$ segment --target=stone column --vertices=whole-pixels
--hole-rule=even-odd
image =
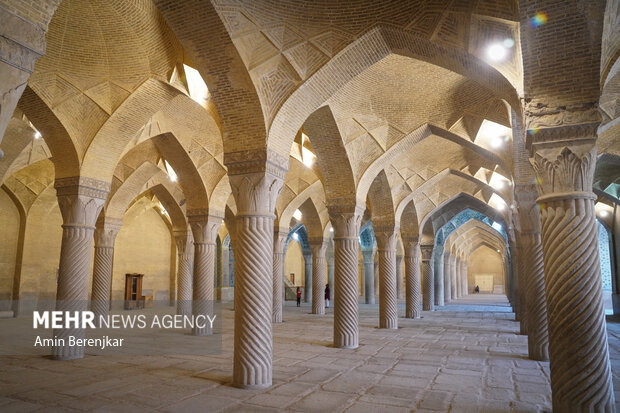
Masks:
[[[305,266],[304,286],[304,302],[309,303],[312,299],[312,267],[313,269],[312,260],[312,253],[308,252],[303,254]]]
[[[451,277],[450,264],[451,256],[449,251],[444,251],[444,257],[443,262],[439,265],[443,265],[444,283],[444,300],[445,304],[450,303],[452,297],[451,292],[452,287],[451,284]]]
[[[333,302],[335,297],[334,280],[335,265],[334,260],[334,252],[333,247],[328,247],[326,255],[327,264],[328,278],[328,283],[330,288],[331,298],[331,302]]]
[[[403,255],[396,255],[396,282],[397,300],[399,300],[403,298],[402,286],[403,278],[402,279],[403,273]]]
[[[325,314],[325,254],[327,243],[323,239],[310,241],[310,246],[312,250],[312,271],[313,269],[312,278],[312,313],[321,315]]]
[[[192,312],[195,318],[199,316],[212,316],[213,312],[215,268],[216,240],[219,228],[222,222],[223,218],[217,216],[209,215],[204,211],[188,211],[188,219],[192,232],[194,243],[194,256],[193,293]],[[201,328],[195,325],[192,333],[197,336],[210,335],[212,331],[209,323],[205,323],[205,327]]]
[[[363,211],[359,206],[351,207],[329,206],[328,208],[331,222],[334,228],[335,269],[334,330],[334,346],[338,348],[357,348],[359,341],[358,308],[358,263],[359,233]]]
[[[422,304],[420,282],[420,248],[417,238],[403,236],[403,241],[405,256],[406,307],[405,318],[421,318]]]
[[[462,271],[461,258],[457,255],[455,263],[456,286],[456,290],[457,298],[463,297],[462,296],[462,277],[461,279]]]
[[[528,323],[527,327],[528,335],[528,350],[529,358],[534,360],[545,361],[549,361],[548,342],[548,333],[547,310],[545,292],[543,254],[540,232],[527,232],[521,234],[521,239],[523,247],[523,254],[525,267],[523,272],[527,275],[526,279],[527,310]]]
[[[463,296],[467,296],[469,294],[468,291],[468,266],[467,259],[466,257],[462,257],[461,262],[461,272],[462,288],[462,292]]]
[[[375,233],[378,248],[377,252],[379,256],[379,280],[380,284],[379,299],[379,328],[398,329],[397,295],[396,284],[396,245],[397,237],[395,228],[387,229],[383,229],[376,224]]]
[[[45,54],[47,24],[51,18],[54,10],[59,3],[47,5],[48,11],[44,5],[41,10],[37,10],[38,18],[44,15],[49,15],[45,22],[31,22],[22,16],[18,16],[10,12],[5,8],[0,8],[0,18],[3,28],[0,38],[0,44],[2,44],[2,55],[0,61],[0,78],[2,82],[0,86],[0,143],[19,100],[26,87],[29,76],[33,73],[36,60]],[[0,159],[4,156],[0,149]],[[23,7],[28,8],[25,4]]]
[[[373,274],[374,288],[374,292],[375,302],[377,302],[379,298],[378,298],[380,293],[379,278],[378,273],[379,275],[379,260],[375,250],[374,252],[373,265]]]
[[[528,281],[527,264],[525,261],[523,242],[520,237],[519,232],[509,228],[509,239],[514,239],[515,250],[517,255],[514,264],[514,271],[513,273],[516,279],[517,292],[516,299],[517,306],[516,307],[515,319],[519,321],[520,325],[520,334],[524,335],[528,335],[528,317],[527,312],[528,308],[527,303],[527,285]]]
[[[458,288],[457,265],[457,254],[451,254],[450,262],[449,262],[451,282],[451,299],[455,301],[458,297],[457,290],[458,292]]]
[[[288,228],[279,228],[274,231],[273,256],[273,295],[272,318],[272,323],[282,323],[283,305],[283,293],[284,249],[288,233]]]
[[[230,283],[229,262],[229,247],[223,245],[222,248],[222,283],[223,287],[230,287]]]
[[[103,206],[110,187],[108,183],[85,177],[71,177],[56,180],[55,185],[63,223],[59,272],[58,279],[56,311],[87,311],[88,292],[92,255],[94,230],[96,221]],[[52,358],[59,360],[66,360],[82,358],[84,354],[84,346],[68,346],[68,340],[71,335],[80,340],[85,337],[85,330],[77,328],[55,329],[53,335],[58,339],[62,339],[65,345],[52,347]]]
[[[420,247],[422,259],[421,267],[422,277],[423,301],[423,311],[434,311],[434,274],[432,262],[433,244],[428,245],[421,245]]]
[[[288,160],[270,151],[261,155],[260,151],[249,152],[225,153],[225,162],[227,166],[232,192],[238,210],[235,220],[234,256],[235,260],[235,302],[233,376],[233,385],[237,387],[255,389],[270,387],[272,383],[272,353],[273,277],[274,215],[276,201],[282,188]],[[262,159],[256,159],[256,156],[266,156]]]
[[[545,286],[547,298],[551,379],[553,410],[559,412],[614,411],[614,395],[609,357],[598,248],[598,238],[594,207],[596,197],[592,192],[593,177],[596,161],[595,137],[598,123],[579,125],[542,129],[536,135],[536,141],[541,142],[540,146],[534,144],[534,166],[537,177],[539,197],[537,201],[541,211],[541,228],[545,273]],[[559,141],[568,137],[581,138],[574,142]]]
[[[365,298],[365,304],[375,304],[374,277],[374,253],[372,249],[369,250],[362,250],[364,269]]]
[[[432,263],[435,272],[434,276],[435,282],[435,287],[434,304],[440,306],[444,306],[444,285],[443,262],[443,253],[441,254],[433,254]]]
[[[193,238],[191,228],[185,231],[174,231],[175,240],[177,245],[178,261],[177,284],[177,315],[192,315],[192,308],[191,304],[192,296],[192,280]]]
[[[95,315],[95,320],[99,320],[102,317],[107,317],[109,313],[111,296],[110,295],[112,282],[113,268],[114,245],[115,239],[123,222],[119,219],[106,218],[104,222],[97,226],[94,233],[94,252],[93,275],[91,301],[91,309]]]

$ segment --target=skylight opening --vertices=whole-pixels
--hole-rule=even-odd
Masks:
[[[302,216],[302,212],[298,209],[296,209],[293,214],[293,216],[297,221],[301,220]]]
[[[188,86],[189,92],[191,98],[205,108],[207,101],[209,92],[206,84],[198,71],[189,66],[184,65],[184,69]]]
[[[165,161],[165,165],[167,174],[168,174],[169,178],[172,182],[176,182],[178,178],[177,174],[168,162],[169,161]]]

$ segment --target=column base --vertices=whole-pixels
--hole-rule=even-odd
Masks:
[[[268,382],[270,383],[260,384],[247,384],[233,383],[232,386],[240,389],[251,390],[261,390],[269,388],[272,386],[272,382]]]

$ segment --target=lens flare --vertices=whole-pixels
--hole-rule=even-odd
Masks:
[[[546,13],[541,11],[541,12],[536,13],[536,15],[530,19],[530,25],[534,28],[540,27],[541,26],[547,23],[548,19],[548,17]]]

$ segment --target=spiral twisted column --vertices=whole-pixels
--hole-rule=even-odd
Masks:
[[[331,296],[333,301],[335,294],[334,280],[335,266],[333,244],[330,243],[330,245],[327,250],[326,256],[327,264],[327,268],[328,284],[330,288]]]
[[[524,335],[528,335],[528,323],[529,319],[528,314],[528,301],[527,290],[529,282],[528,265],[524,243],[519,232],[509,229],[509,237],[514,238],[516,242],[516,255],[515,264],[513,270],[513,274],[517,282],[517,294],[515,298],[517,303],[515,319],[519,321],[520,325],[520,334]]]
[[[233,375],[233,386],[252,389],[269,387],[272,383],[272,359],[273,343],[272,338],[273,292],[274,211],[277,199],[283,184],[288,160],[270,151],[266,152],[266,159],[255,159],[254,156],[264,156],[260,152],[253,151],[227,154],[227,164],[232,193],[237,205],[238,210],[235,220],[235,303]]]
[[[213,317],[213,312],[215,273],[216,240],[219,228],[222,222],[223,218],[218,216],[205,214],[206,211],[188,211],[188,220],[191,228],[194,241],[194,263],[193,292],[192,313],[195,319],[199,317],[204,317],[203,320],[209,316]],[[209,335],[213,333],[209,322],[203,323],[196,323],[191,334],[198,336]]]
[[[422,259],[421,264],[422,279],[423,299],[423,305],[422,307],[424,311],[434,311],[434,274],[432,262],[433,246],[432,244],[428,245],[421,245],[420,247]]]
[[[304,262],[304,302],[311,302],[313,295],[313,283],[312,279],[313,269],[313,262],[312,255],[311,251],[307,251],[309,252],[303,254]]]
[[[461,276],[462,288],[461,288],[463,296],[467,296],[469,294],[468,291],[468,266],[467,259],[468,258],[464,257],[461,260]]]
[[[548,347],[549,341],[548,334],[547,305],[545,293],[543,253],[540,233],[526,233],[521,236],[525,253],[523,253],[525,266],[524,271],[527,275],[527,287],[525,292],[527,296],[528,338],[528,350],[529,358],[534,360],[549,361],[549,354]]]
[[[371,249],[363,249],[362,251],[364,270],[365,299],[365,304],[375,304],[375,294],[374,285],[375,281],[374,266],[374,251]]]
[[[379,263],[378,256],[376,253],[374,257],[373,267],[373,271],[374,291],[374,297],[375,297],[374,301],[377,302],[378,300],[380,287],[379,284]]]
[[[191,228],[185,231],[174,231],[175,240],[177,247],[178,259],[177,282],[177,315],[188,316],[192,314],[192,274],[193,246],[193,238]]]
[[[462,279],[462,266],[461,259],[458,255],[455,262],[456,286],[456,290],[457,298],[459,298],[463,296],[462,287],[463,286]]]
[[[93,275],[91,299],[91,309],[95,315],[95,320],[99,320],[105,318],[109,315],[110,301],[110,295],[112,280],[114,245],[115,240],[123,221],[109,218],[104,222],[97,226],[94,232],[94,252]]]
[[[403,237],[403,241],[405,253],[405,273],[406,307],[405,318],[421,318],[422,305],[420,281],[420,248],[417,238],[413,238]]]
[[[603,300],[594,206],[596,197],[591,191],[596,160],[596,148],[594,140],[582,141],[569,146],[544,147],[535,151],[534,166],[537,175],[539,197],[537,201],[541,211],[541,228],[549,327],[549,348],[553,410],[560,412],[614,412],[614,395],[609,357]],[[556,128],[562,135],[577,134],[595,137],[597,124]],[[543,130],[543,138],[548,134],[556,135],[551,131]]]
[[[280,228],[277,230],[274,229],[273,266],[273,294],[272,317],[272,323],[282,323],[283,307],[283,277],[284,248],[288,232],[286,228]]]
[[[358,262],[359,232],[363,213],[363,209],[356,206],[352,207],[330,206],[328,209],[331,222],[334,228],[335,278],[334,317],[334,346],[340,348],[357,348],[359,344],[358,301]]]
[[[458,291],[457,265],[457,258],[456,254],[452,254],[449,263],[450,272],[451,286],[451,299],[455,301],[458,297],[457,291]]]
[[[88,290],[92,256],[93,240],[96,221],[103,206],[110,187],[108,183],[84,177],[70,177],[56,180],[55,185],[59,205],[63,220],[63,228],[57,294],[56,311],[87,311]],[[85,330],[80,328],[62,328],[54,330],[54,336],[59,339],[58,343],[66,344],[52,347],[52,357],[57,360],[68,360],[82,358],[84,354],[84,346],[69,346],[69,337],[73,336],[77,339],[85,339]]]
[[[445,250],[444,254],[444,258],[442,263],[439,264],[443,266],[444,284],[444,300],[445,304],[449,304],[452,298],[451,293],[451,283],[450,262],[451,256],[449,252]]]
[[[394,228],[387,230],[381,230],[377,224],[375,232],[378,247],[377,251],[379,258],[379,280],[380,284],[379,299],[379,328],[398,329],[397,295],[396,282],[396,246],[397,236]]]
[[[403,298],[402,283],[403,285],[403,255],[396,254],[396,284],[397,300],[399,300]]]
[[[324,293],[325,289],[325,280],[326,276],[325,271],[325,263],[326,265],[325,254],[327,243],[324,239],[318,240],[310,240],[310,246],[312,250],[312,313],[321,315],[325,314],[325,297]]]
[[[432,259],[432,264],[431,264],[436,272],[434,275],[435,281],[435,287],[434,304],[440,306],[444,306],[444,287],[443,258],[443,253],[438,255],[434,255]]]

